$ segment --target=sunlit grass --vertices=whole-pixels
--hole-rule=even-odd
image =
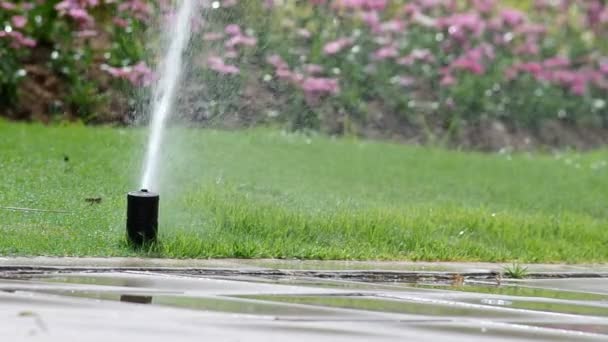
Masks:
[[[181,258],[232,257],[258,257],[336,259],[466,260],[535,262],[608,262],[608,203],[607,152],[515,155],[469,153],[373,142],[288,134],[273,130],[230,132],[190,129],[169,132],[161,197],[161,238],[159,244],[146,251],[131,251],[124,238],[125,192],[137,188],[145,140],[145,131],[118,128],[50,127],[0,122],[0,206],[63,210],[70,213],[41,213],[0,210],[0,255],[53,255],[104,256],[144,255]],[[85,198],[102,198],[101,203],[88,203]]]

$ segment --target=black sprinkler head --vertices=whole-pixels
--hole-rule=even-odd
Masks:
[[[136,246],[141,246],[156,241],[158,229],[159,195],[144,189],[137,191],[129,192],[127,198],[127,233],[129,241]]]

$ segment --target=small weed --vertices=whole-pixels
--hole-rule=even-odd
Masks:
[[[516,279],[523,279],[527,277],[529,273],[528,271],[528,267],[520,265],[519,263],[513,263],[512,265],[506,266],[503,268],[505,276],[509,278]]]

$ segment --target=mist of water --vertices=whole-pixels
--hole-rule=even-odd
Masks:
[[[158,168],[162,143],[166,124],[171,112],[179,86],[183,65],[183,56],[188,46],[191,34],[191,19],[196,11],[195,0],[181,0],[174,18],[168,21],[163,31],[166,36],[167,43],[164,49],[164,54],[157,71],[158,80],[156,85],[150,109],[151,115],[150,133],[144,165],[141,183],[141,188],[155,191],[159,190]]]

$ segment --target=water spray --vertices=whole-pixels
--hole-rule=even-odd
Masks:
[[[172,22],[167,22],[163,31],[168,46],[164,47],[165,54],[157,71],[158,80],[155,89],[151,106],[151,119],[149,140],[145,160],[141,186],[142,190],[128,193],[127,208],[127,234],[131,243],[138,247],[156,241],[158,229],[159,195],[146,189],[158,191],[158,172],[160,153],[165,127],[175,99],[183,66],[183,54],[187,49],[191,34],[191,23],[192,15],[196,13],[196,0],[181,0]]]
[[[127,234],[130,241],[133,245],[138,246],[147,245],[156,241],[158,230],[159,195],[145,189],[138,191],[129,192],[127,198]]]

